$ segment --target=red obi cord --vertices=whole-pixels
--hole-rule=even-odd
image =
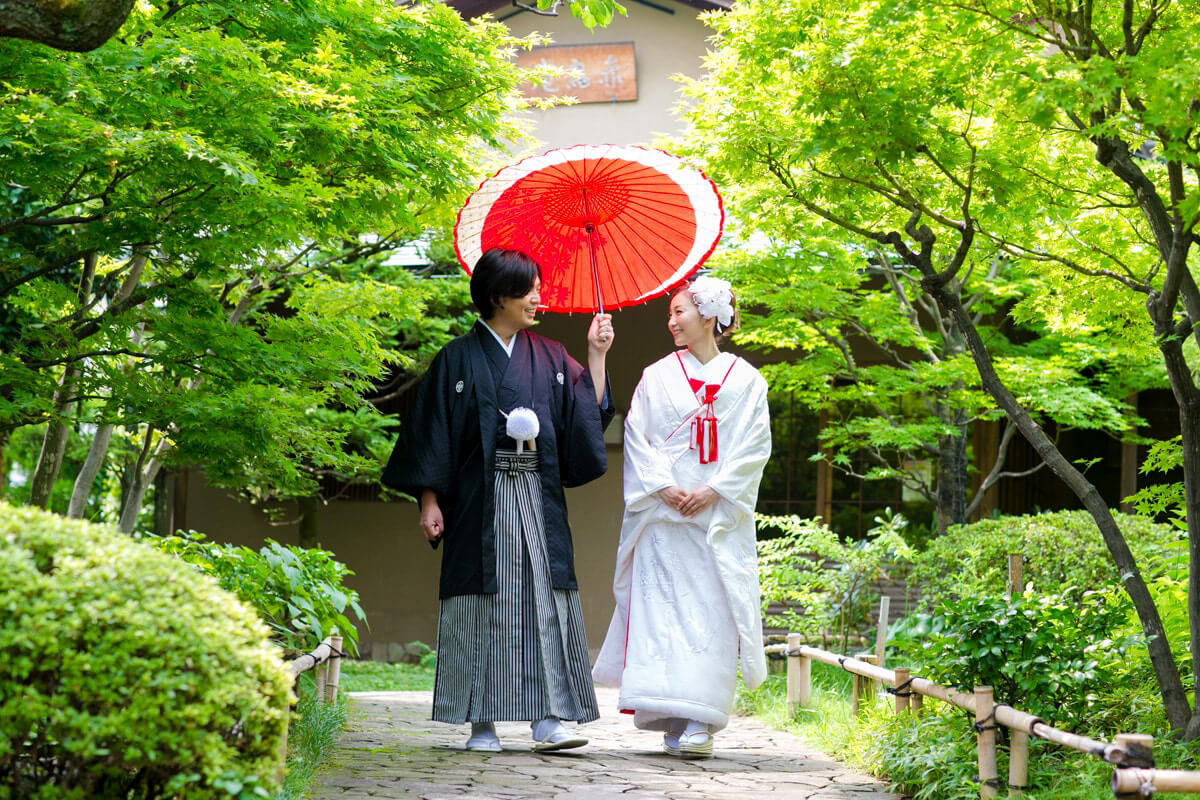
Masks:
[[[676,354],[689,385],[703,406],[691,421],[691,430],[689,449],[698,450],[700,463],[707,464],[715,462],[719,456],[718,420],[715,413],[714,404],[719,392],[737,360],[732,363],[719,384],[705,384],[701,381],[688,376],[678,350]]]

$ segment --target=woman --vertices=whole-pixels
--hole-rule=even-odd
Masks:
[[[726,726],[733,702],[739,659],[744,682],[753,689],[766,677],[753,516],[759,483],[771,447],[766,382],[746,361],[718,350],[718,342],[737,325],[734,298],[727,282],[703,276],[674,293],[667,325],[677,347],[684,347],[645,368],[625,423],[624,493],[626,502],[614,580],[616,610],[592,675],[599,683],[620,685],[620,709],[633,713],[635,727],[664,732],[664,750],[687,759],[711,757],[714,734]]]
[[[583,369],[560,344],[529,332],[539,304],[540,266],[522,252],[494,249],[482,254],[471,276],[471,297],[481,317],[470,332],[446,345],[436,356],[416,393],[414,405],[382,477],[384,483],[420,499],[422,535],[435,547],[443,542],[433,720],[472,724],[467,750],[500,751],[494,721],[530,720],[535,751],[579,747],[588,741],[568,731],[559,720],[592,721],[598,716],[580,607],[563,488],[587,483],[607,470],[602,432],[612,417],[604,361],[614,339],[610,315],[596,314],[588,333],[588,368]],[[518,434],[508,417],[523,419],[528,429]]]

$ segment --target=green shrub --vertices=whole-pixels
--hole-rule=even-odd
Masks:
[[[270,540],[259,550],[208,541],[203,534],[193,531],[175,536],[148,537],[148,541],[165,552],[176,555],[217,579],[223,589],[233,592],[254,608],[273,631],[275,642],[293,655],[310,651],[336,628],[343,637],[343,647],[348,653],[357,654],[357,629],[346,615],[350,609],[359,621],[366,622],[356,592],[343,585],[344,577],[354,574],[328,551],[312,548],[286,547]]]
[[[1094,716],[1105,713],[1096,693],[1114,685],[1116,677],[1126,671],[1126,653],[1137,644],[1140,638],[1127,632],[1132,605],[1120,589],[1110,588],[1102,593],[1069,589],[1053,594],[1019,596],[969,596],[945,603],[930,620],[926,636],[909,642],[900,650],[918,667],[918,674],[939,684],[969,691],[976,686],[993,686],[998,701],[1072,729],[1095,722]]]
[[[946,599],[971,595],[1000,595],[1005,591],[1009,553],[1023,554],[1025,580],[1038,592],[1053,591],[1068,586],[1095,588],[1119,582],[1119,576],[1092,517],[1085,511],[1046,512],[1038,515],[1002,517],[951,527],[946,533],[931,541],[927,549],[916,556],[910,581],[919,586],[927,609]],[[1158,524],[1141,517],[1118,515],[1117,520],[1141,569],[1152,579],[1158,555],[1186,535],[1170,525]]]
[[[287,721],[291,682],[265,627],[238,599],[177,560],[106,527],[65,519],[40,510],[0,505],[0,654],[0,798],[127,798],[184,797],[194,799],[268,796],[282,765],[280,747]]]

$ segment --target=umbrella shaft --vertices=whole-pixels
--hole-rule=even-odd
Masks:
[[[598,313],[603,313],[604,311],[596,254],[595,237],[595,228],[593,222],[589,221],[586,224],[586,231],[588,235],[588,239],[589,251],[593,274],[595,288]],[[583,187],[582,192],[585,217],[590,217],[590,210],[588,206],[587,189]]]
[[[589,252],[591,261],[595,288],[598,313],[604,313],[602,296],[599,278],[599,274],[595,250],[595,234],[594,227],[589,223],[586,229],[588,233]]]

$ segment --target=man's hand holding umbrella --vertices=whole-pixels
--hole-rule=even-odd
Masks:
[[[611,349],[615,335],[612,323],[612,315],[607,313],[597,313],[593,318],[587,335],[588,347],[588,366],[596,391],[597,404],[603,405],[603,400],[605,384],[605,364],[607,352]]]

